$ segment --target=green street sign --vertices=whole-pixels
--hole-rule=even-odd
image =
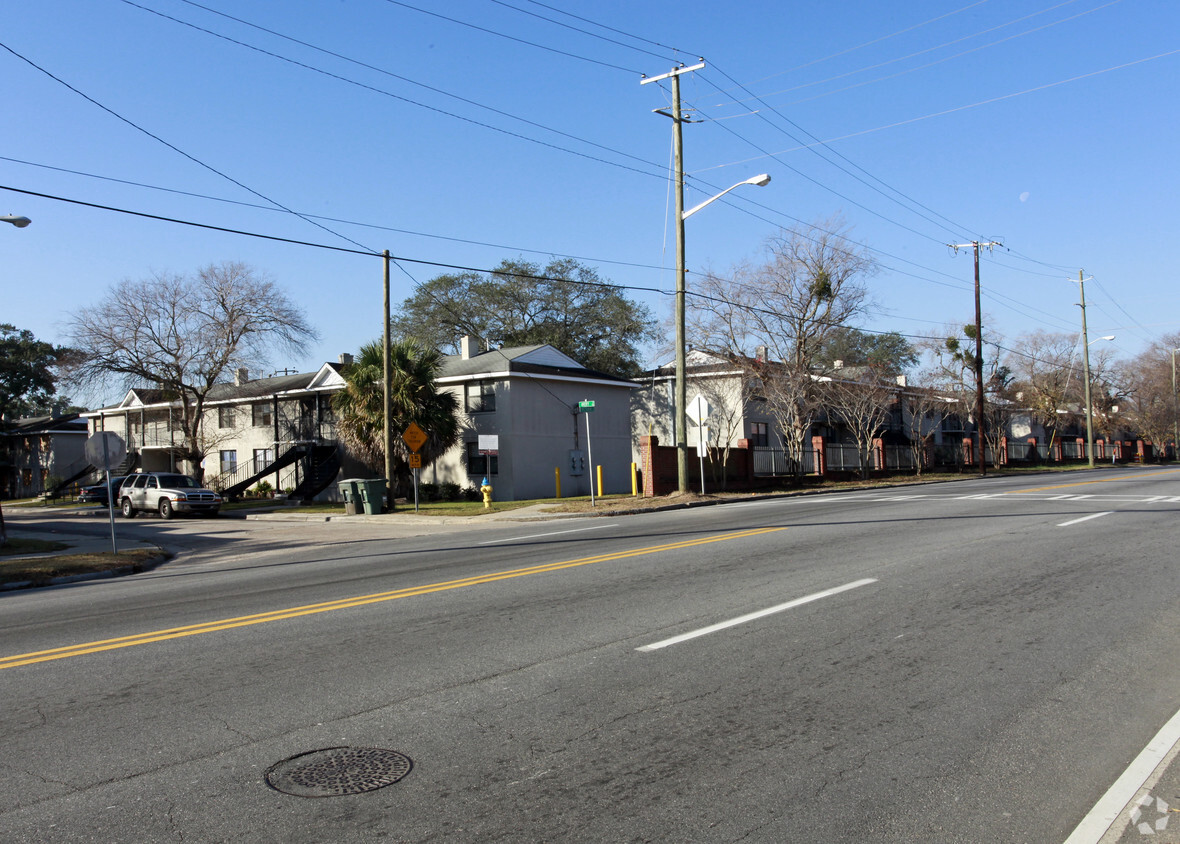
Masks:
[[[579,402],[578,406],[581,412],[590,412],[594,410],[595,406],[595,402],[590,400],[585,400],[580,402]]]

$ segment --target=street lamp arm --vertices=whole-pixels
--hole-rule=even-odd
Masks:
[[[0,216],[0,221],[10,223],[19,228],[23,228],[29,225],[32,221],[27,217],[8,214]]]
[[[767,174],[762,174],[738,183],[732,186],[686,211],[682,215],[682,220],[685,220],[692,215],[736,188],[749,184],[759,186],[763,186],[767,184],[771,181],[771,177]]]

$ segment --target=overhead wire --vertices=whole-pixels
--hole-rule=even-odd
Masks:
[[[650,177],[664,178],[654,173],[548,142],[433,106],[283,55],[164,13],[131,0],[119,0],[125,4],[205,34],[272,58],[368,91],[502,134],[562,152]],[[641,163],[658,168],[655,164],[632,154],[589,141],[579,136],[556,129],[407,78],[271,30],[225,14],[188,0],[181,1],[287,40],[432,91],[525,123]]]
[[[401,7],[444,20],[465,27],[538,49],[589,63],[634,74],[641,74],[638,71],[608,62],[576,54],[523,39],[436,12],[424,9],[399,0],[384,0],[389,4]]]

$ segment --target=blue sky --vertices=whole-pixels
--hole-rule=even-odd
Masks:
[[[1117,354],[1130,357],[1159,336],[1180,330],[1170,245],[1178,220],[1177,122],[1180,6],[1164,0],[982,0],[704,4],[693,0],[577,4],[564,0],[320,0],[201,0],[59,0],[5,5],[0,186],[339,248],[390,252],[405,259],[393,272],[393,302],[446,268],[421,262],[489,269],[505,258],[579,257],[666,318],[675,279],[669,184],[671,124],[652,110],[669,105],[669,85],[639,81],[704,57],[705,69],[682,76],[684,101],[700,122],[684,127],[689,205],[762,171],[773,176],[768,187],[742,187],[687,221],[688,268],[723,273],[738,261],[758,259],[764,240],[782,227],[841,216],[882,266],[870,283],[875,307],[861,327],[921,336],[973,318],[972,261],[945,244],[997,239],[1005,245],[982,260],[984,327],[1011,340],[1029,330],[1079,331],[1076,274],[1085,269],[1090,337],[1115,333]],[[273,360],[274,368],[312,369],[380,334],[381,264],[378,258],[219,233],[2,190],[0,213],[25,214],[33,226],[0,229],[1,320],[57,341],[70,310],[96,302],[111,283],[228,260],[243,260],[278,281],[323,335],[301,360]]]

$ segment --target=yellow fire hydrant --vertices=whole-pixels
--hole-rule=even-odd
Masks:
[[[483,495],[484,509],[490,509],[492,499],[493,487],[489,484],[488,480],[485,476],[481,481],[480,491]]]

